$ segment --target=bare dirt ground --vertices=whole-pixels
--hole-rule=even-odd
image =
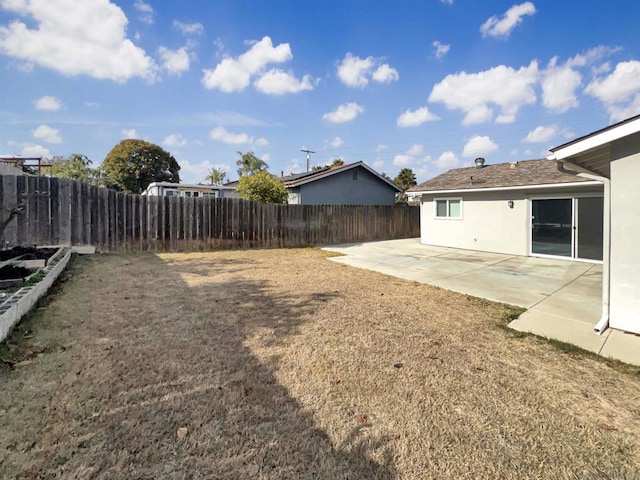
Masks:
[[[389,479],[640,479],[640,377],[638,370],[617,368],[577,352],[564,352],[537,338],[512,335],[499,326],[512,311],[505,306],[327,261],[328,253],[313,249],[153,255],[149,254],[97,256],[75,260],[64,280],[37,311],[19,326],[0,351],[0,478],[131,479]]]

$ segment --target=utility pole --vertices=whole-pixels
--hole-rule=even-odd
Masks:
[[[310,154],[316,153],[316,152],[305,149],[301,149],[301,152],[303,152],[307,154],[306,159],[307,163],[306,164],[306,171],[309,172],[310,170]]]

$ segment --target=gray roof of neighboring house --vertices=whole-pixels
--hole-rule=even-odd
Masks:
[[[339,165],[341,166],[325,167],[317,170],[313,170],[309,172],[305,172],[282,177],[278,178],[284,183],[285,187],[296,187],[334,175],[338,173],[361,167],[368,171],[384,183],[399,192],[403,191],[391,181],[385,178],[363,162],[359,161],[354,163]]]
[[[558,170],[557,162],[546,159],[536,159],[523,161],[494,164],[486,164],[481,168],[473,167],[453,169],[446,172],[408,190],[410,192],[480,189],[485,188],[514,187],[568,183],[594,182],[593,180],[568,173]]]

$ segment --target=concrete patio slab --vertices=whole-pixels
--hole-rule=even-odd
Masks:
[[[609,334],[599,354],[603,356],[612,358],[636,365],[640,365],[640,336],[636,334],[624,332],[618,330],[608,329]]]
[[[422,245],[419,239],[399,240],[330,246],[323,249],[344,254],[329,260],[409,280],[433,285],[454,291],[526,308],[526,312],[508,325],[513,329],[573,344],[590,351],[629,363],[640,365],[640,337],[609,329],[602,335],[596,335],[592,329],[601,316],[602,266],[598,264],[543,258],[517,256]]]

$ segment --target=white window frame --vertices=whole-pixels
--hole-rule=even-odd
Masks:
[[[435,220],[463,220],[463,197],[440,197],[433,199],[433,216]],[[455,217],[449,215],[450,208],[448,203],[452,201],[459,201],[460,209],[460,215]],[[438,201],[447,201],[447,216],[438,216],[437,211],[437,207]]]

